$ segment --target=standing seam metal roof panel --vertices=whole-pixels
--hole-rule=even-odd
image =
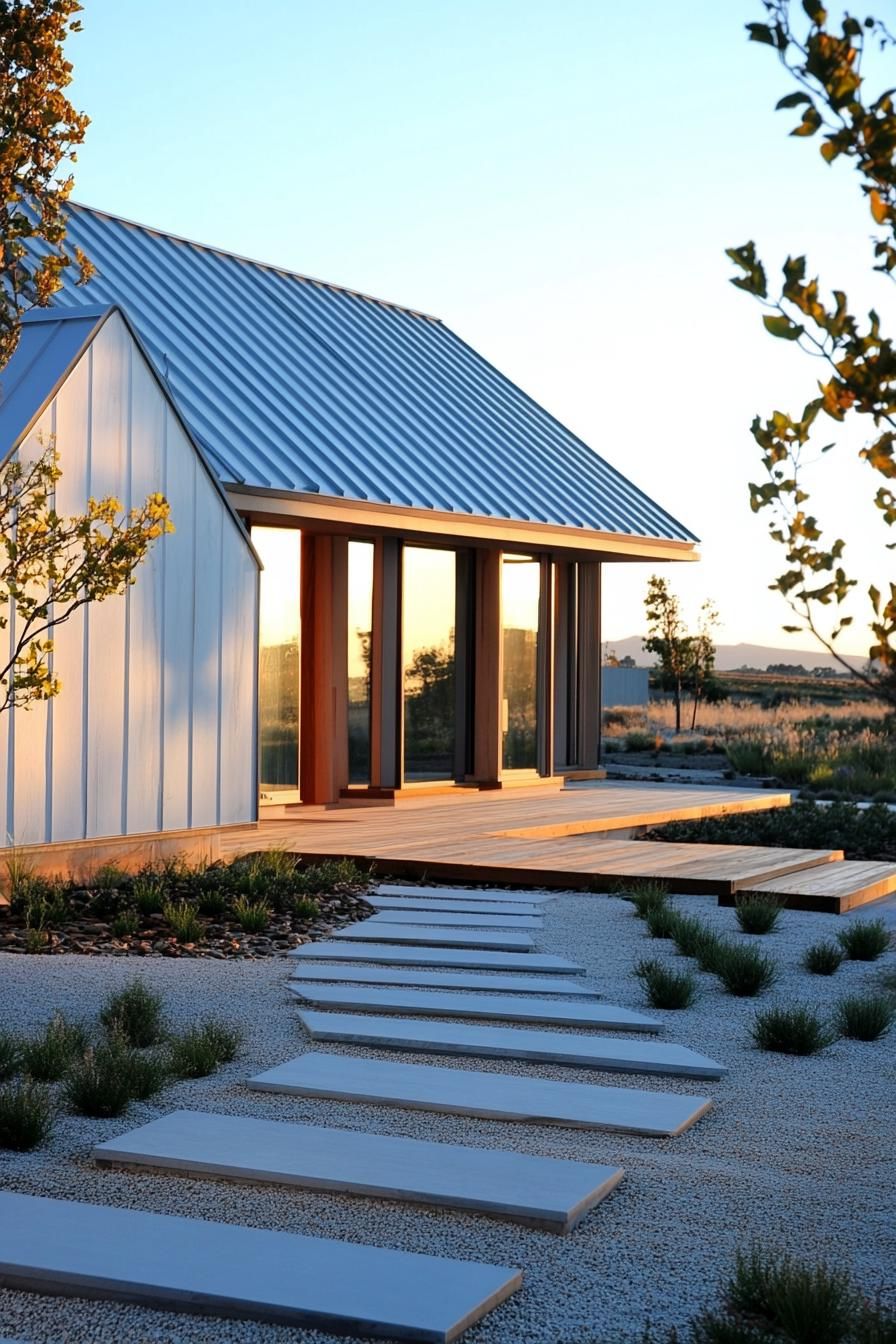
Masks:
[[[436,319],[405,308],[188,241],[78,205],[69,206],[69,241],[82,247],[97,269],[88,285],[63,287],[53,304],[73,310],[84,304],[117,304],[124,308],[162,373],[185,418],[225,482],[289,492],[306,492],[396,505],[684,542],[697,538]]]

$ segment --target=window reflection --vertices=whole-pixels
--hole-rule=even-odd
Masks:
[[[260,577],[259,700],[259,743],[261,788],[264,793],[299,789],[299,669],[300,558],[301,534],[296,529],[253,527],[251,535],[264,567]]]
[[[403,551],[403,591],[404,776],[406,780],[453,780],[455,771],[455,635],[456,613],[456,557],[453,551],[408,546]]]
[[[502,764],[504,769],[535,769],[537,765],[537,663],[540,582],[540,562],[530,557],[505,554],[502,558],[501,593],[502,613],[503,669],[502,701],[503,705]]]
[[[348,545],[348,747],[350,783],[370,783],[371,664],[371,647],[374,544],[360,541],[350,541]]]

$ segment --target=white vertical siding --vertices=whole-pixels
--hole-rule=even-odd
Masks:
[[[0,843],[40,843],[245,822],[255,818],[257,567],[249,546],[120,316],[114,313],[103,325],[40,420],[45,437],[55,429],[62,473],[56,503],[60,513],[82,512],[88,496],[116,495],[127,507],[139,505],[152,490],[164,490],[176,531],[155,544],[126,595],[89,606],[55,631],[54,670],[62,680],[62,694],[47,705],[0,715]],[[37,431],[32,431],[21,452],[35,452]]]

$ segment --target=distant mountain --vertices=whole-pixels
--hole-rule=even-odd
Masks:
[[[734,671],[743,667],[764,670],[771,664],[803,665],[808,671],[816,667],[839,668],[839,663],[822,649],[807,650],[778,648],[744,643],[717,646],[716,667],[722,671]],[[633,636],[618,640],[608,640],[604,642],[604,649],[619,658],[632,657],[639,666],[651,667],[655,660],[653,655],[645,652],[642,637]],[[847,656],[847,661],[856,668],[861,668],[867,660],[856,656]]]

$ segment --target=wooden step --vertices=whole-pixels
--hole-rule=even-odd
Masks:
[[[522,1274],[516,1269],[182,1217],[0,1191],[0,1286],[49,1294],[120,1300],[149,1307],[270,1321],[286,1325],[346,1334],[447,1344],[520,1287]]]
[[[742,888],[738,896],[772,896],[781,901],[789,908],[824,913],[840,914],[896,892],[896,864],[882,862],[847,860],[764,881]],[[731,906],[735,904],[736,894],[720,897],[719,905]]]

